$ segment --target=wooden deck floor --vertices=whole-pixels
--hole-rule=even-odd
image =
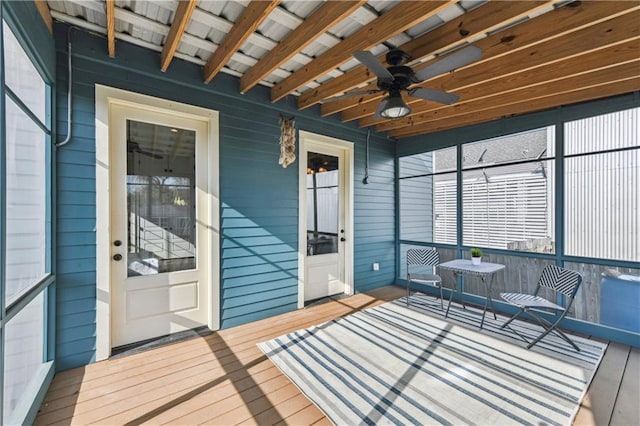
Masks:
[[[225,330],[206,336],[128,356],[96,363],[57,374],[54,379],[36,420],[36,424],[78,424],[129,425],[144,423],[159,424],[189,424],[206,423],[219,425],[236,424],[286,424],[297,425],[330,424],[329,420],[256,348],[256,343],[296,330],[377,305],[404,295],[402,288],[390,286],[378,290]],[[589,390],[574,424],[587,425],[639,425],[640,350],[623,345],[611,344]]]

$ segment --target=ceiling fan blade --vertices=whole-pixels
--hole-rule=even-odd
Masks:
[[[127,151],[133,153],[137,153],[156,159],[161,159],[164,157],[162,156],[141,148],[139,144],[136,142],[131,141],[127,141]]]
[[[422,99],[437,102],[443,104],[450,105],[458,101],[459,97],[458,95],[435,89],[427,88],[423,87],[419,87],[408,92],[410,96],[416,97]]]
[[[431,65],[424,68],[415,73],[415,77],[420,81],[424,81],[436,76],[464,66],[480,59],[483,53],[481,49],[475,46],[469,46],[447,56]]]
[[[367,51],[362,51],[360,50],[353,53],[354,58],[367,67],[371,71],[380,79],[386,81],[393,81],[394,79],[393,75],[385,68],[371,52]]]
[[[367,90],[350,92],[344,94],[329,98],[323,100],[323,102],[330,102],[350,97],[357,96],[369,95],[378,93],[382,92],[382,90],[376,89],[369,89],[371,90]]]

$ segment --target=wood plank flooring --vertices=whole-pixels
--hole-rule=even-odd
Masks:
[[[331,423],[256,347],[256,343],[293,331],[377,305],[405,295],[403,288],[390,286],[380,289],[214,333],[210,335],[62,372],[56,375],[36,419],[36,425],[99,424],[103,425],[168,424],[186,425],[204,423],[220,425],[243,424],[270,425],[323,425]],[[640,424],[638,397],[640,382],[640,350],[611,343],[573,424],[580,425],[617,425]]]

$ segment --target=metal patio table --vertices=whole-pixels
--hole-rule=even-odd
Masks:
[[[457,291],[457,280],[459,275],[468,276],[479,277],[484,285],[487,293],[484,306],[480,329],[484,328],[483,326],[487,308],[489,304],[494,315],[494,319],[497,319],[496,313],[491,296],[491,289],[495,275],[499,271],[505,269],[505,265],[485,262],[475,266],[470,260],[464,259],[457,259],[441,263],[438,269],[452,271],[456,279],[456,284],[450,293],[449,302],[445,316],[447,319],[453,294]]]

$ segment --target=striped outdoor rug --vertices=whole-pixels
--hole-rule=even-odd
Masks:
[[[482,425],[515,424],[570,424],[607,345],[576,337],[575,341],[582,350],[578,353],[558,337],[549,336],[531,350],[527,350],[524,342],[507,330],[500,330],[499,326],[506,318],[487,315],[484,331],[478,329],[481,311],[452,304],[449,320],[445,321],[438,300],[420,293],[412,295],[410,308],[401,299],[316,326],[300,330],[257,345],[336,425],[371,424],[478,424]],[[535,326],[520,321],[515,326],[524,334],[535,335],[538,331]]]

